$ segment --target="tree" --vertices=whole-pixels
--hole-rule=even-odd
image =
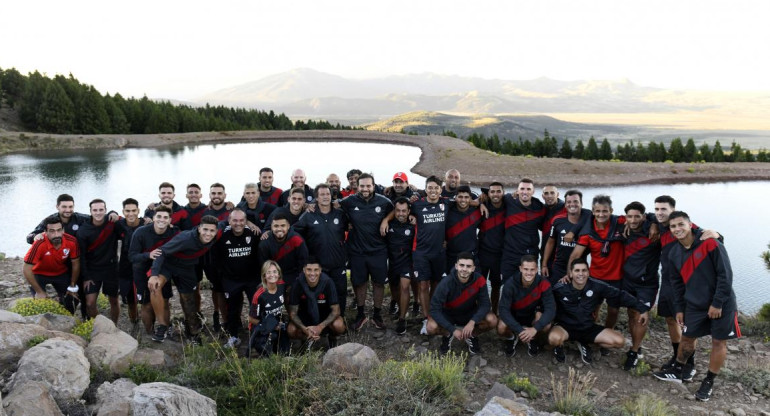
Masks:
[[[685,161],[685,154],[684,147],[680,138],[674,138],[670,144],[669,149],[667,155],[668,160],[675,162],[681,162]]]
[[[86,88],[80,97],[80,99],[76,106],[76,130],[82,134],[102,134],[111,132],[111,123],[110,118],[105,108],[103,98],[97,90],[92,86]]]
[[[107,94],[104,98],[104,107],[110,122],[110,131],[114,134],[124,134],[130,132],[130,125],[125,115],[114,99]]]
[[[595,138],[591,136],[586,147],[583,157],[584,160],[597,160],[599,156],[599,150]]]
[[[33,72],[35,73],[30,74],[25,85],[24,93],[22,94],[19,112],[20,119],[25,126],[31,130],[37,130],[37,113],[42,103],[47,85],[50,81],[37,71]]]
[[[26,78],[14,68],[13,68],[2,71],[2,91],[7,105],[11,108],[15,108],[16,104],[19,103],[26,87]]]
[[[725,156],[721,145],[719,141],[720,140],[717,140],[712,151],[712,160],[715,162],[724,162],[725,160]]]
[[[707,143],[703,143],[699,148],[697,156],[698,160],[702,160],[706,162],[710,162],[713,161],[712,152],[708,144]]]
[[[582,160],[584,159],[585,151],[585,147],[581,139],[578,139],[575,148],[573,152],[573,158]]]
[[[566,159],[571,159],[573,155],[573,151],[570,143],[568,139],[565,138],[563,142],[559,151],[559,157]]]
[[[601,146],[599,150],[598,158],[601,160],[612,160],[613,158],[613,154],[611,146],[609,142],[606,138],[604,138],[601,144]]]
[[[47,86],[40,106],[36,114],[37,130],[48,133],[63,134],[73,133],[75,112],[71,101],[62,87],[57,82],[50,82]]]
[[[638,141],[636,147],[635,156],[635,160],[639,162],[644,162],[650,159],[648,149],[643,145],[641,141]]]
[[[693,138],[689,138],[686,143],[684,147],[684,161],[689,162],[693,162],[698,161],[698,153]]]

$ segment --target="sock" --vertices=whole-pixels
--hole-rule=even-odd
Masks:
[[[382,308],[374,307],[373,310],[373,315],[377,317],[380,317],[381,309]]]
[[[357,310],[358,316],[363,316],[364,314],[364,307],[362,304],[361,306],[357,306]]]
[[[695,356],[694,352],[688,359],[686,363],[689,365],[695,366],[694,365],[694,354]]]
[[[679,343],[672,342],[673,351],[673,355],[675,359],[676,358],[678,354]]]
[[[710,371],[708,371],[706,376],[705,379],[706,380],[708,380],[712,382],[714,381],[714,378],[719,374],[714,373]]]

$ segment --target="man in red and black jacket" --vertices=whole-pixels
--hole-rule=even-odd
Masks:
[[[500,336],[505,337],[504,350],[509,357],[513,357],[516,352],[516,346],[520,340],[528,345],[528,355],[533,356],[539,352],[541,344],[535,337],[548,331],[555,316],[556,308],[549,281],[537,273],[537,258],[532,255],[527,255],[522,258],[519,268],[520,274],[507,281],[505,285],[500,303],[497,331]]]
[[[82,225],[78,231],[77,237],[81,252],[81,279],[85,295],[86,310],[89,318],[94,318],[99,313],[96,302],[100,290],[108,297],[110,305],[110,317],[116,324],[119,317],[120,305],[118,297],[119,289],[119,284],[117,272],[117,242],[120,232],[115,223],[107,221],[106,217],[107,213],[105,200],[95,199],[89,203],[91,217],[91,221]]]
[[[259,199],[265,203],[275,206],[279,205],[280,198],[283,190],[273,186],[273,171],[270,167],[265,167],[260,170],[259,187]]]
[[[292,287],[308,258],[308,248],[302,236],[290,229],[289,220],[284,214],[279,213],[273,216],[270,233],[268,237],[260,241],[258,248],[258,264],[261,266],[266,260],[274,260],[280,265],[284,280],[288,291]]]
[[[163,205],[171,209],[171,224],[180,227],[187,221],[189,213],[183,207],[174,201],[175,193],[175,189],[174,185],[168,182],[164,182],[159,185],[159,194],[160,202],[149,204],[144,213],[145,220],[150,222],[154,215],[155,209],[159,206]]]
[[[481,208],[478,206],[471,206],[471,190],[469,186],[458,186],[454,203],[449,204],[446,216],[445,230],[447,274],[455,262],[459,253],[464,252],[468,252],[472,253],[475,260],[478,249],[478,244],[477,231],[483,217]]]
[[[449,274],[439,282],[430,303],[430,314],[427,325],[427,332],[431,335],[442,335],[442,343],[440,349],[442,355],[450,351],[452,338],[467,342],[470,354],[474,355],[481,352],[478,338],[478,334],[496,327],[498,318],[490,311],[490,304],[486,278],[475,272],[474,258],[470,252],[459,253],[455,266]]]
[[[505,214],[506,208],[503,202],[504,188],[501,182],[492,182],[485,193],[487,196],[485,204],[488,212],[487,218],[483,218],[479,227],[478,240],[479,244],[478,255],[480,271],[482,275],[490,281],[491,290],[490,295],[493,314],[497,312],[502,282],[500,267],[502,259],[503,242],[505,233]]]
[[[501,271],[503,282],[517,273],[521,258],[526,254],[539,255],[540,247],[540,238],[539,233],[544,223],[546,211],[545,205],[538,199],[534,197],[534,184],[531,179],[523,178],[518,185],[516,198],[510,194],[504,195],[504,203],[506,207],[505,226],[505,234],[503,242],[503,252],[501,264]]]

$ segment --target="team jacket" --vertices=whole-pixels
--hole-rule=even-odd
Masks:
[[[229,226],[224,229],[221,236],[214,245],[211,251],[213,263],[220,276],[231,280],[244,281],[248,280],[259,281],[260,267],[258,260],[257,247],[259,243],[259,237],[255,235],[249,228],[245,228],[241,235],[235,235]]]
[[[289,225],[292,226],[297,222],[304,212],[303,211],[296,215],[292,213],[288,206],[282,206],[274,209],[267,219],[264,226],[264,231],[270,231],[270,227],[275,216],[280,213],[286,215],[289,221]]]
[[[98,276],[97,272],[102,272],[106,270],[117,270],[117,239],[119,234],[119,230],[115,223],[107,221],[106,217],[102,225],[96,226],[89,222],[80,227],[77,237],[81,253],[81,270],[84,280],[89,280]]]
[[[204,212],[207,208],[207,206],[199,203],[195,208],[192,207],[188,204],[182,208],[187,212],[183,221],[178,225],[180,229],[185,230],[191,229],[198,226],[204,214]]]
[[[91,221],[90,215],[75,212],[72,215],[68,223],[62,223],[64,232],[72,236],[76,236],[80,227],[84,224]],[[44,219],[36,226],[34,230],[27,235],[26,240],[28,244],[32,244],[34,240],[35,235],[45,232],[46,228],[45,229]],[[51,217],[59,218],[59,213],[51,214]]]
[[[403,194],[399,195],[397,195],[391,188],[391,190],[390,194],[386,196],[391,200],[392,203],[395,203],[395,200],[401,197],[405,197],[405,198],[409,199],[416,193],[410,188],[412,187],[407,186],[406,190]]]
[[[482,218],[479,228],[478,238],[479,246],[479,256],[482,257],[486,256],[499,258],[502,254],[505,231],[505,216],[506,208],[503,203],[500,208],[496,208],[490,203],[486,204],[489,214],[487,218]]]
[[[594,325],[593,312],[606,298],[619,298],[621,306],[631,308],[643,313],[648,311],[649,307],[625,291],[618,289],[594,278],[589,278],[586,284],[582,290],[578,290],[570,283],[557,283],[553,288],[553,296],[556,302],[557,308],[555,321],[561,324],[569,330],[588,330]]]
[[[171,224],[180,227],[185,224],[188,219],[188,212],[180,205],[174,201],[172,201],[172,205]],[[155,213],[155,209],[146,209],[143,216],[152,219]],[[154,207],[158,207],[160,204],[159,202],[154,204]]]
[[[388,251],[389,266],[390,270],[395,270],[399,271],[410,270],[412,263],[412,249],[414,238],[414,226],[408,222],[402,223],[396,219],[389,222],[388,231],[386,236]]]
[[[671,264],[668,260],[671,249],[678,243],[677,239],[673,236],[668,228],[665,226],[660,235],[661,253],[660,257],[661,273],[661,293],[664,289],[671,290],[671,284],[670,282],[672,274],[671,269]],[[699,227],[693,223],[692,226],[693,234],[702,230]],[[724,243],[722,235],[720,242]]]
[[[280,200],[281,194],[283,193],[282,189],[271,186],[270,191],[263,192],[259,187],[259,199],[265,203],[270,205],[277,206]]]
[[[76,259],[80,257],[80,249],[76,238],[71,235],[65,233],[62,237],[62,243],[58,250],[54,248],[47,236],[40,240],[34,241],[24,258],[24,262],[33,266],[32,269],[33,274],[45,276],[59,276],[69,271],[71,259]]]
[[[415,254],[432,258],[439,255],[443,255],[445,251],[444,246],[444,242],[446,231],[446,216],[450,202],[443,198],[434,203],[429,202],[425,197],[411,204],[411,214],[416,218],[415,235],[413,250]]]
[[[193,229],[180,232],[169,241],[161,246],[162,254],[154,259],[151,269],[151,276],[158,276],[165,262],[175,267],[186,268],[192,268],[199,263],[199,258],[205,254],[213,245],[216,241],[216,236],[209,244],[204,244],[200,241],[198,229]]]
[[[660,241],[652,242],[648,239],[650,223],[646,221],[639,232],[631,232],[624,242],[624,251],[623,278],[638,285],[651,286],[658,287],[659,283],[658,269],[660,261],[661,249]]]
[[[383,253],[387,250],[385,239],[380,234],[379,228],[381,222],[393,209],[393,205],[389,199],[379,194],[374,194],[367,202],[358,194],[353,194],[340,201],[340,206],[347,215],[349,220],[353,227],[348,236],[347,249],[350,255],[361,255]]]
[[[307,245],[309,253],[317,257],[321,263],[322,269],[327,270],[344,267],[347,262],[347,254],[345,248],[345,233],[348,228],[347,218],[342,210],[333,209],[327,214],[320,213],[320,209],[316,208],[315,212],[305,212],[291,228],[303,237]]]
[[[601,280],[615,281],[621,279],[623,274],[622,268],[624,256],[623,233],[625,221],[625,217],[621,216],[611,215],[610,219],[604,229],[600,230],[596,228],[596,221],[593,219],[587,224],[578,240],[579,245],[586,246],[591,257],[590,266],[590,270],[591,276]]]
[[[272,294],[265,288],[261,284],[257,289],[252,299],[249,311],[249,316],[261,322],[267,315],[272,315],[280,322],[282,318],[283,307],[285,302],[285,283],[282,279],[277,282],[277,288],[276,293]]]
[[[227,209],[226,205],[219,209],[215,209],[208,205],[203,212],[202,216],[211,215],[217,218],[220,222],[228,220],[230,214],[230,210]],[[197,226],[198,224],[194,224]],[[197,222],[200,223],[200,221]]]
[[[706,311],[711,306],[723,309],[723,313],[737,310],[736,298],[732,286],[733,276],[729,258],[723,244],[714,239],[700,240],[702,230],[693,233],[694,239],[693,243],[688,250],[678,242],[673,245],[668,257],[671,268],[671,283],[674,290],[674,304],[677,312],[685,312],[685,308]]]
[[[530,322],[518,322],[525,317],[534,316],[538,309],[542,311],[541,317],[534,325],[535,330],[540,331],[554,319],[556,311],[556,306],[551,289],[551,284],[538,273],[530,286],[526,288],[523,287],[520,274],[515,275],[512,279],[508,279],[504,286],[498,310],[500,318],[516,335],[524,330],[524,326],[530,326]]]
[[[442,279],[437,286],[430,302],[430,315],[439,326],[452,333],[457,325],[465,325],[470,319],[477,323],[484,320],[491,307],[489,295],[487,288],[487,280],[480,274],[475,272],[465,285],[458,280],[456,269],[453,268],[448,276]]]
[[[153,224],[148,224],[138,228],[133,234],[129,248],[128,256],[134,268],[143,271],[147,271],[152,266],[152,261],[149,256],[151,252],[160,247],[173,238],[179,232],[178,228],[171,226],[168,227],[163,234],[156,234]]]
[[[308,251],[307,246],[303,238],[296,232],[290,229],[288,232],[284,241],[280,242],[272,235],[268,238],[259,242],[258,251],[259,255],[258,259],[260,267],[266,260],[274,260],[279,264],[284,277],[289,282],[294,281],[288,277],[298,276],[308,257]]]
[[[274,205],[279,207],[288,206],[288,200],[290,195],[291,187],[290,188],[282,192],[280,195],[278,203]],[[311,187],[306,184],[304,187],[305,199],[308,204],[314,201],[314,191]]]
[[[466,251],[476,254],[478,250],[477,230],[482,220],[482,216],[478,207],[470,207],[464,212],[459,211],[456,204],[450,204],[447,214],[445,228],[446,252],[448,256],[455,257],[460,253]]]
[[[529,206],[523,206],[519,200],[513,198],[511,194],[507,194],[503,197],[506,208],[504,241],[503,248],[503,259],[512,259],[518,262],[524,254],[532,254],[537,255],[539,252],[539,232],[543,225],[545,218],[546,210],[544,204],[538,199],[533,197]]]
[[[133,234],[138,228],[142,226],[143,222],[141,218],[139,220],[139,225],[135,226],[129,226],[127,223],[125,218],[120,218],[116,223],[118,230],[118,240],[121,241],[121,249],[118,268],[123,273],[128,273],[129,276],[132,268],[132,264],[129,257],[129,249]]]
[[[240,202],[237,207],[246,213],[247,220],[259,227],[260,231],[266,231],[265,225],[267,220],[276,208],[274,205],[265,202],[258,198],[255,208],[249,208],[248,204],[245,200]]]

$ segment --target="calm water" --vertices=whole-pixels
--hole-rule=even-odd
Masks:
[[[419,161],[420,149],[413,147],[359,143],[276,143],[185,146],[171,149],[142,149],[52,152],[0,156],[0,210],[7,213],[0,222],[5,235],[0,240],[0,251],[10,256],[23,255],[28,247],[24,237],[45,216],[55,211],[55,197],[61,193],[70,193],[76,198],[76,211],[88,213],[87,202],[94,198],[106,199],[109,209],[120,210],[120,202],[128,196],[138,199],[142,207],[157,200],[157,184],[167,180],[177,186],[177,202],[185,204],[184,186],[191,181],[200,184],[206,194],[208,185],[216,181],[226,185],[229,200],[239,200],[244,183],[257,181],[259,168],[269,165],[275,172],[275,185],[285,189],[290,183],[291,170],[300,167],[305,170],[311,186],[323,181],[330,172],[337,173],[346,185],[345,174],[352,167],[373,172],[378,183],[389,184],[394,172],[404,171],[409,174],[410,182],[421,186],[425,179],[409,171]],[[667,193],[677,199],[679,209],[687,211],[693,220],[702,227],[715,229],[724,235],[735,277],[734,286],[741,308],[746,311],[754,311],[765,302],[770,302],[770,276],[759,256],[770,241],[770,216],[760,215],[752,211],[769,203],[770,182],[745,182],[741,183],[618,187],[614,188],[582,188],[587,206],[594,194],[603,193],[611,194],[617,214],[629,201],[638,200],[652,210],[654,197]],[[736,200],[753,205],[747,211],[736,213]]]

